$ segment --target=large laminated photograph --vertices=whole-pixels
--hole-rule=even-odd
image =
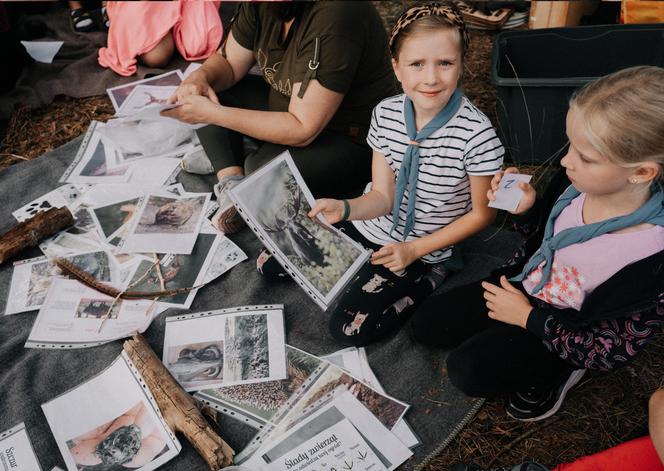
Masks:
[[[307,216],[315,201],[305,184],[289,153],[286,151],[245,179],[230,191],[231,197],[239,212],[267,249],[276,257],[283,267],[316,303],[325,311],[353,276],[369,258],[369,252],[360,245],[319,217],[312,219]]]

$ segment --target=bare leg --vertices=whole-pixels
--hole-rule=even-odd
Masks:
[[[161,68],[167,65],[173,54],[175,47],[172,33],[169,32],[153,49],[140,56],[139,55],[139,60],[148,67]]]

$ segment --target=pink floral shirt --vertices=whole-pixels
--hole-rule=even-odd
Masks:
[[[616,234],[605,234],[583,242],[555,251],[549,282],[537,293],[533,295],[533,290],[542,277],[541,265],[530,273],[522,283],[528,293],[558,308],[570,308],[580,310],[586,295],[627,265],[652,255],[664,249],[664,226],[656,226],[640,231]],[[586,194],[582,194],[575,198],[561,213],[554,224],[554,235],[565,229],[584,225],[582,212]]]

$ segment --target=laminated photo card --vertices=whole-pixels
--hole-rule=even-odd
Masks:
[[[177,455],[182,447],[164,420],[148,388],[144,386],[143,379],[124,352],[106,369],[94,377],[41,406],[63,457],[68,471],[84,471],[92,469],[120,470],[131,469],[146,471],[156,469]]]
[[[190,193],[185,196],[164,196],[160,194],[149,193],[143,197],[139,203],[126,235],[119,245],[123,252],[130,253],[190,254],[196,242],[199,231],[204,218],[205,210],[210,199],[210,193],[194,194]]]
[[[242,464],[251,469],[265,471],[302,471],[326,469],[368,471],[392,471],[409,458],[413,453],[402,443],[359,401],[348,390],[336,395],[325,405],[300,417],[286,432],[271,435],[256,453]]]
[[[101,138],[100,132],[95,131],[99,128],[103,128],[106,124],[93,120],[90,124],[73,161],[63,174],[60,181],[64,183],[123,183],[129,180],[131,173],[131,168],[128,164],[123,166],[116,166],[117,159],[116,150],[105,145]]]
[[[320,358],[322,358],[337,366],[382,394],[387,394],[378,380],[371,368],[364,348],[349,347]],[[406,420],[402,417],[391,430],[399,439],[399,440],[409,448],[413,448],[421,443]]]
[[[322,405],[321,398],[331,398],[330,394],[333,390],[337,394],[344,391],[351,391],[371,412],[384,426],[391,430],[399,427],[404,415],[408,409],[408,405],[375,390],[327,361],[291,346],[287,346],[287,379],[256,384],[221,387],[214,389],[206,389],[195,393],[195,397],[217,410],[260,430],[245,449],[235,457],[237,462],[247,459],[264,443],[267,437],[275,433],[281,433],[288,429],[294,420],[303,413],[316,409]]]
[[[0,433],[0,468],[3,471],[41,471],[42,469],[23,423],[20,423],[10,429]]]
[[[330,225],[320,216],[311,220],[307,215],[314,203],[314,199],[294,164],[290,154],[286,151],[246,178],[229,192],[238,211],[268,250],[275,256],[282,266],[316,303],[325,310],[369,258],[369,252],[342,232]]]
[[[266,305],[264,306],[248,306],[196,313],[166,318],[166,324],[163,353],[163,363],[185,390],[190,391],[227,385],[256,383],[277,380],[286,379],[286,362],[283,305]]]
[[[218,234],[200,233],[190,255],[168,254],[160,258],[158,264],[153,259],[145,257],[141,258],[128,284],[128,290],[132,291],[155,292],[181,288],[192,288],[187,291],[175,294],[162,296],[158,299],[160,305],[165,307],[190,308],[198,289],[245,259],[246,255],[236,246],[226,238]]]
[[[63,278],[53,278],[45,300],[34,323],[25,345],[26,348],[58,349],[87,348],[130,336],[135,332],[142,332],[148,327],[154,316],[156,303],[150,300],[116,300],[82,284],[77,281]]]
[[[159,115],[162,110],[172,109],[178,105],[167,103],[168,98],[175,92],[178,86],[161,86],[138,84],[134,88],[124,101],[122,105],[117,111],[117,115],[121,117],[130,117],[135,120],[148,119],[165,119]]]
[[[139,85],[161,86],[164,87],[177,86],[181,84],[184,78],[183,73],[178,69],[156,76],[107,89],[107,93],[117,113],[125,101],[135,88]]]
[[[60,271],[58,267],[47,259],[48,258],[43,256],[14,262],[11,282],[5,310],[5,315],[14,314],[39,309],[43,304],[52,281],[53,277],[60,275]]]
[[[33,217],[37,214],[48,210],[52,208],[60,208],[66,206],[71,210],[75,203],[90,189],[90,185],[84,184],[65,184],[53,190],[12,212],[12,214],[20,223]]]

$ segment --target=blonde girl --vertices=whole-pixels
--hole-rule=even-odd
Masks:
[[[664,69],[646,66],[627,69],[603,77],[580,90],[571,100],[566,122],[570,148],[561,162],[563,169],[556,179],[564,183],[562,195],[554,185],[536,205],[535,191],[529,185],[521,184],[524,194],[516,213],[530,219],[528,226],[539,229],[529,239],[536,249],[524,263],[494,273],[490,278],[429,299],[413,317],[414,334],[420,342],[452,349],[446,362],[451,381],[469,396],[507,397],[507,413],[520,420],[539,420],[556,413],[569,389],[580,380],[587,369],[610,371],[626,364],[659,332],[664,315],[664,192],[662,186],[664,171]],[[487,198],[492,199],[501,179],[515,168],[494,176]]]
[[[470,41],[459,12],[453,6],[429,3],[408,8],[395,23],[389,42],[394,72],[405,93],[384,100],[374,108],[367,142],[373,148],[371,185],[362,196],[349,200],[319,199],[309,215],[323,214],[331,223],[338,223],[353,238],[374,251],[370,263],[360,271],[331,312],[330,331],[339,344],[362,345],[378,340],[398,328],[417,304],[439,285],[453,266],[454,245],[483,229],[493,221],[496,212],[488,207],[487,193],[493,175],[501,168],[504,151],[489,120],[459,90],[464,55]],[[258,267],[264,272],[271,272],[263,256]]]

